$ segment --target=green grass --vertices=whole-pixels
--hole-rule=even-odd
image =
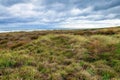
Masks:
[[[1,33],[0,36],[0,80],[120,80],[120,31],[119,33],[120,29],[119,27],[117,28],[104,29],[90,30],[80,30],[60,31],[49,31],[31,32],[5,33]]]

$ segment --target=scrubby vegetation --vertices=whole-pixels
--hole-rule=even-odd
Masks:
[[[120,80],[120,29],[119,27],[117,28],[102,29],[84,30],[65,30],[45,31],[24,32],[5,33],[1,33],[0,36],[0,80]]]

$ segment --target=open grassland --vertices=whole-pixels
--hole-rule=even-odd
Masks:
[[[0,80],[120,80],[120,27],[115,27],[117,28],[101,29],[81,30],[64,30],[44,31],[24,32],[3,33],[0,34]]]

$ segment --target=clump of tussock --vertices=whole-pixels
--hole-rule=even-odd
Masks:
[[[21,33],[1,34],[0,39],[0,80],[52,80],[119,80],[120,78],[120,48],[120,43],[119,30],[106,30],[100,29],[102,30],[84,30],[80,32],[79,30],[67,31],[53,31],[33,32],[27,33],[25,32]]]

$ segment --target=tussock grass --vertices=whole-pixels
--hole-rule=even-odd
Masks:
[[[0,80],[119,80],[120,78],[120,36],[119,32],[120,28],[116,29],[111,29],[90,30],[76,31],[49,31],[33,32],[25,33],[27,32],[17,33],[8,33],[0,34]]]

